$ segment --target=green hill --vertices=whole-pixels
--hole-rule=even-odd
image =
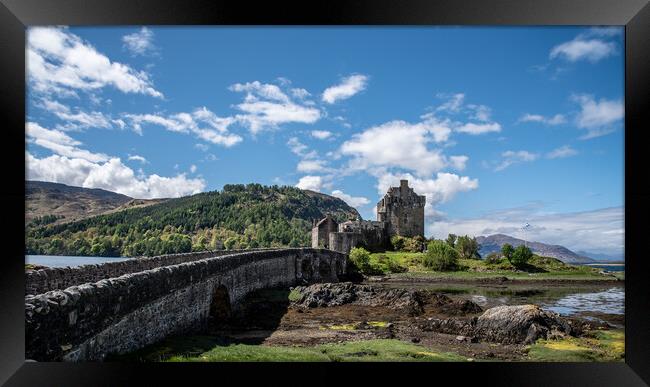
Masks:
[[[327,212],[339,220],[360,217],[358,212],[340,199],[319,193],[301,190],[295,187],[263,186],[259,184],[225,185],[222,191],[213,191],[169,200],[145,207],[131,208],[63,224],[29,225],[26,229],[26,254],[86,255],[99,256],[150,256],[162,254],[224,248],[230,249],[264,247],[297,246],[309,246],[312,220],[322,218]]]

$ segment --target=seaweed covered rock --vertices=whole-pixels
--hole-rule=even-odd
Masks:
[[[402,289],[377,289],[368,285],[359,285],[348,282],[343,283],[332,283],[316,284],[308,286],[300,286],[292,289],[301,295],[293,301],[292,305],[298,307],[306,308],[339,306],[347,304],[352,304],[364,306],[377,307],[381,306],[395,309],[404,310],[413,315],[421,314],[423,311],[423,298],[421,292]]]
[[[556,313],[545,311],[536,305],[517,305],[515,306],[499,306],[488,309],[477,319],[474,328],[474,334],[486,340],[504,343],[518,343],[531,344],[539,338],[559,337],[572,334],[572,328],[568,321],[562,318]]]

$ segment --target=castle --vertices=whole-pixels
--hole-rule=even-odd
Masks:
[[[320,247],[345,253],[349,252],[351,248],[361,246],[371,250],[382,250],[390,247],[390,238],[395,235],[407,237],[424,236],[424,216],[425,196],[416,194],[413,189],[408,186],[408,180],[400,180],[400,187],[390,187],[382,199],[376,205],[377,221],[366,221],[357,219],[339,223],[329,215],[313,225],[312,232],[312,248]]]

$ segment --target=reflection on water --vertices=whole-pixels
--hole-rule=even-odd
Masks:
[[[551,310],[562,315],[569,315],[584,312],[597,312],[609,314],[624,314],[624,288],[616,287],[604,291],[592,293],[577,293],[568,295],[550,304],[541,304],[543,308]]]

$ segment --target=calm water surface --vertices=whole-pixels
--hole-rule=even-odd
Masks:
[[[589,319],[602,320],[616,326],[622,327],[621,321],[624,314],[624,303],[625,297],[623,285],[615,284],[591,285],[535,285],[534,283],[522,285],[500,285],[430,284],[420,284],[394,283],[386,286],[392,287],[423,288],[445,294],[453,298],[471,300],[485,309],[501,305],[511,305],[534,304],[538,305],[544,309],[552,311],[564,316],[577,316]]]
[[[48,267],[72,267],[91,264],[98,264],[108,262],[115,262],[127,260],[133,258],[123,257],[99,257],[77,256],[62,256],[40,255],[25,255],[25,263],[28,263],[42,265]]]

